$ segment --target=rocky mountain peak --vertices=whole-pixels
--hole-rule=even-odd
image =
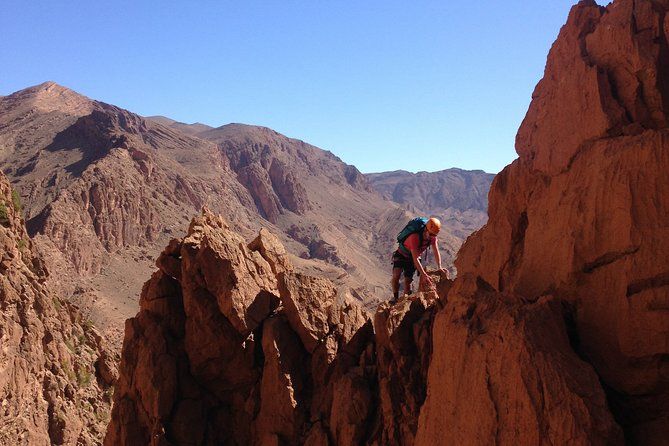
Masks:
[[[63,95],[78,95],[76,92],[53,81],[46,81],[42,83],[28,88],[23,90],[23,94],[27,96],[32,96],[55,97]]]
[[[91,100],[84,96],[68,88],[51,81],[48,81],[41,84],[21,90],[3,98],[9,103],[17,103],[28,104],[32,107],[42,112],[58,112],[72,114],[81,115],[91,110]]]
[[[562,29],[549,54],[544,75],[533,93],[533,100],[517,135],[516,148],[521,159],[531,163],[535,169],[551,174],[565,170],[575,157],[599,139],[628,135],[637,135],[647,130],[659,130],[667,127],[669,76],[667,61],[666,16],[667,2],[649,1],[617,0],[604,9],[593,1],[582,1],[572,8],[567,23]]]

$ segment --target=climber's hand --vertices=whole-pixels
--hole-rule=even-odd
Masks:
[[[432,279],[428,274],[423,274],[425,275],[421,275],[420,280],[421,284],[421,288],[428,288],[426,289],[434,288],[434,283]]]

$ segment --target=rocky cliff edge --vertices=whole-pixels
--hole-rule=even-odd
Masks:
[[[4,176],[0,175],[0,444],[41,445],[62,445],[69,444],[92,445],[100,443],[109,419],[113,384],[116,378],[116,360],[105,347],[105,342],[100,335],[78,311],[45,286],[47,275],[43,259],[33,252],[33,243],[26,232],[19,199]]]

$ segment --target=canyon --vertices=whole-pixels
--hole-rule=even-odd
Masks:
[[[517,159],[494,177],[451,169],[432,173],[387,172],[365,175],[326,152],[266,128],[233,124],[217,128],[159,117],[145,118],[48,83],[0,98],[0,162],[10,182],[0,181],[0,241],[3,245],[0,298],[1,375],[0,439],[25,444],[166,444],[445,445],[531,444],[662,445],[669,436],[669,183],[669,2],[662,0],[615,0],[604,8],[591,0],[576,3],[549,53],[545,69],[516,137]],[[453,217],[442,238],[458,275],[431,270],[434,288],[421,288],[391,304],[381,294],[389,279],[383,264],[395,234],[411,214],[420,212]],[[144,275],[138,310],[125,323],[119,361],[95,326],[120,328],[119,319],[87,320],[105,305],[128,301],[126,313],[134,312],[132,297],[110,298],[106,290]]]

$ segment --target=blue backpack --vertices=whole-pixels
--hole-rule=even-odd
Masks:
[[[416,233],[420,234],[419,235],[421,245],[422,243],[423,230],[427,224],[428,218],[421,217],[417,217],[409,221],[399,234],[398,234],[397,238],[401,251],[408,252],[403,243],[410,234]]]

